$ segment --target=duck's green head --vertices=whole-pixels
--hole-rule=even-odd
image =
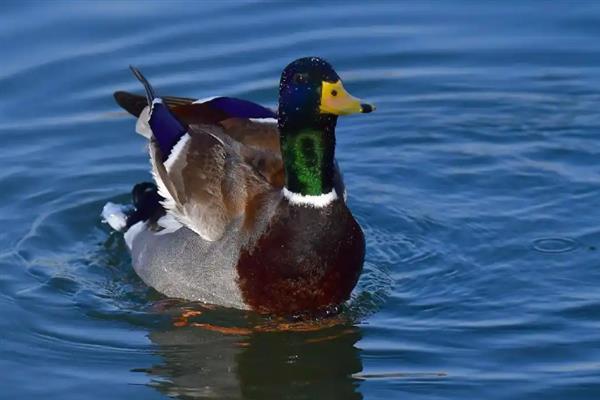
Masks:
[[[281,147],[285,170],[285,186],[288,191],[305,196],[317,196],[328,193],[333,193],[334,174],[335,129],[338,116],[359,113],[371,113],[375,107],[352,96],[345,90],[340,78],[328,62],[318,57],[306,57],[294,61],[284,69],[280,83],[278,120],[281,137]]]
[[[328,117],[358,113],[371,113],[375,107],[352,96],[346,91],[339,76],[328,62],[321,58],[315,57],[306,57],[295,60],[284,69],[281,78],[279,92],[279,119],[280,125],[297,124],[302,122],[307,123],[320,120],[324,116]]]

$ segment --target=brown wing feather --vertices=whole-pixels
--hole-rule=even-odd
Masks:
[[[280,154],[269,150],[263,150],[252,147],[241,145],[240,154],[244,161],[249,165],[267,181],[274,187],[281,189],[284,184],[284,166]]]
[[[282,188],[284,184],[284,168],[281,156],[279,136],[279,131],[277,125],[273,123],[264,123],[254,122],[247,119],[233,118],[223,120],[220,124],[224,128],[224,133],[232,139],[242,144],[240,153],[244,160],[258,172],[272,185],[277,188]]]
[[[248,146],[264,150],[269,150],[280,155],[280,134],[277,124],[273,123],[262,123],[240,118],[228,118],[219,123],[224,129],[225,133],[235,140]]]
[[[233,146],[219,138],[224,135],[223,130],[218,127],[210,125],[193,125],[188,132],[189,138],[176,159],[168,161],[168,169],[160,162],[160,158],[153,156],[154,169],[173,199],[171,205],[168,198],[165,205],[171,214],[184,225],[193,230],[206,240],[214,241],[221,237],[230,223],[237,218],[242,217],[246,211],[247,205],[255,196],[273,191],[272,186],[239,154],[240,146]]]
[[[277,188],[282,188],[284,183],[284,172],[279,143],[279,132],[276,124],[272,123],[264,123],[254,122],[248,119],[230,118],[220,122],[214,132],[221,139],[235,148],[241,158],[273,186]],[[191,125],[190,128],[195,129],[204,125]]]

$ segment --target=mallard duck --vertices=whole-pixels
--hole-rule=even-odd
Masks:
[[[168,296],[278,315],[291,315],[326,311],[336,307],[348,299],[361,273],[365,251],[363,232],[346,204],[343,180],[335,158],[335,129],[338,116],[373,111],[375,107],[351,96],[330,64],[321,58],[309,57],[293,61],[281,73],[278,112],[248,101],[229,97],[217,97],[203,100],[175,97],[159,97],[139,70],[132,67],[132,71],[145,87],[146,97],[121,91],[114,93],[117,103],[137,118],[136,131],[149,138],[149,153],[155,183],[137,184],[133,190],[133,207],[125,208],[109,203],[103,210],[104,219],[114,228],[125,232],[125,240],[131,252],[134,269],[145,283]]]

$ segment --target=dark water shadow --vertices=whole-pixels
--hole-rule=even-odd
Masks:
[[[361,380],[353,377],[362,371],[362,364],[356,344],[361,337],[360,328],[344,324],[317,329],[317,325],[301,326],[295,331],[288,326],[280,327],[258,324],[254,321],[246,322],[246,327],[233,327],[231,323],[239,325],[240,317],[247,320],[243,313],[218,309],[201,316],[202,322],[186,322],[185,326],[181,326],[152,331],[149,337],[163,361],[147,369],[139,369],[151,376],[151,385],[165,395],[182,399],[194,399],[198,398],[219,399],[363,399],[359,387]],[[181,325],[180,319],[174,318],[175,325]],[[217,322],[213,325],[209,320]]]

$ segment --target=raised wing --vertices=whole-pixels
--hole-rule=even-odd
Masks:
[[[161,99],[156,97],[151,86],[139,71],[132,68],[136,76],[145,86],[150,106],[147,123],[151,131],[150,153],[154,176],[161,196],[165,199],[163,205],[169,214],[182,224],[197,233],[206,240],[213,241],[219,239],[233,220],[242,216],[246,211],[247,205],[256,195],[274,190],[266,178],[257,171],[242,153],[250,151],[245,146],[230,140],[221,126],[208,124],[199,124],[186,126],[164,103]],[[247,115],[264,115],[262,108],[250,108],[245,111]],[[243,103],[235,102],[238,106]]]

